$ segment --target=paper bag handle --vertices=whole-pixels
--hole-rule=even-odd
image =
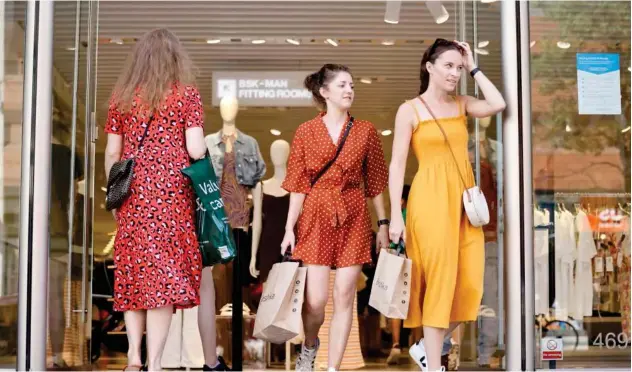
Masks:
[[[291,247],[288,247],[285,252],[284,251],[283,257],[281,262],[297,262],[299,263],[299,267],[302,267],[302,261],[298,260],[293,260],[292,258],[292,254]]]
[[[408,258],[406,251],[404,239],[400,237],[399,243],[397,245],[396,252],[397,250],[397,255],[399,255],[403,252],[406,258]]]

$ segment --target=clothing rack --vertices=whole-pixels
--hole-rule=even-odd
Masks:
[[[563,192],[556,192],[554,195],[555,198],[560,198],[583,197],[607,198],[622,198],[626,197],[630,199],[631,193],[619,192],[614,193],[610,192],[577,192],[573,193]]]

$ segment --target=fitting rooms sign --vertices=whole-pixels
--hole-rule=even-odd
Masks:
[[[226,96],[233,96],[238,98],[241,107],[252,106],[300,107],[312,105],[312,94],[303,87],[303,81],[310,72],[292,71],[247,71],[243,72],[235,71],[215,71],[213,75],[213,91],[212,106],[218,106],[221,99]]]

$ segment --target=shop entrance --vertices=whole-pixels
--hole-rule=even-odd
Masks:
[[[52,81],[46,89],[52,96],[50,182],[45,189],[33,183],[37,162],[20,133],[31,133],[18,114],[34,109],[18,97],[30,97],[24,68],[26,51],[20,49],[25,38],[31,42],[37,13],[27,3],[6,1],[0,7],[4,33],[4,53],[2,117],[4,150],[0,158],[2,243],[0,259],[0,361],[15,366],[18,328],[25,330],[33,312],[18,312],[18,256],[21,282],[32,286],[20,293],[29,301],[45,292],[50,300],[37,302],[44,309],[48,304],[48,330],[29,342],[45,351],[48,368],[121,368],[125,365],[126,337],[123,315],[112,312],[112,255],[116,224],[104,205],[106,180],[103,170],[105,142],[103,130],[108,100],[126,58],[138,37],[153,28],[167,27],[181,39],[199,71],[197,83],[205,105],[205,135],[219,132],[222,121],[218,106],[223,90],[248,89],[239,98],[238,129],[256,140],[268,170],[263,181],[275,177],[270,148],[279,141],[291,142],[296,127],[317,114],[301,88],[301,78],[326,63],[343,63],[352,69],[356,87],[353,115],[371,121],[379,132],[388,159],[391,149],[393,124],[397,106],[418,93],[419,64],[423,51],[438,37],[469,41],[480,68],[498,87],[513,89],[508,83],[524,61],[516,64],[515,72],[508,68],[507,45],[501,48],[501,20],[508,21],[509,2],[479,1],[375,2],[268,1],[72,2],[36,3],[53,11],[51,30]],[[531,306],[542,296],[524,257],[504,255],[527,247],[509,227],[532,217],[510,207],[503,201],[507,173],[503,153],[507,153],[509,137],[502,134],[508,115],[468,121],[470,159],[478,182],[490,203],[492,222],[485,229],[485,293],[477,321],[455,330],[445,345],[451,350],[450,366],[462,369],[505,369],[505,351],[513,356],[512,369],[531,365],[540,356],[530,354],[540,335],[533,336]],[[534,134],[533,179],[536,208],[549,208],[552,216],[558,203],[592,203],[575,194],[600,191],[619,194],[613,203],[629,203],[629,173],[624,173],[621,184],[587,187],[583,179],[559,188],[559,174],[535,175],[541,152],[551,151],[547,159],[567,157],[566,146],[594,148],[583,140],[583,127],[607,128],[611,141],[629,154],[629,117],[584,122],[567,113],[566,120],[551,114],[548,102],[567,102],[560,113],[573,105],[565,94],[550,94],[533,85],[534,123],[540,124]],[[215,269],[219,351],[230,363],[234,350],[230,335],[232,293],[241,292],[244,302],[237,311],[243,312],[244,368],[285,368],[294,346],[275,348],[251,339],[251,329],[261,291],[264,259],[277,253],[278,247],[263,240],[254,243],[249,230],[240,242],[240,280],[231,280],[234,267],[226,264]],[[367,305],[372,268],[365,268],[365,282],[359,284],[349,351],[354,365],[376,370],[413,368],[406,351],[410,340],[396,323],[382,317]],[[522,4],[521,19],[512,18],[525,31],[530,21],[533,41],[522,50],[539,63],[538,84],[556,82],[560,74],[550,66],[573,65],[567,52],[572,42],[572,23],[551,7]],[[195,313],[177,312],[162,365],[166,368],[200,368],[203,363]],[[20,206],[20,199],[28,200],[34,190],[46,191],[50,200],[50,230],[41,236],[50,241],[49,259],[38,261],[37,248],[17,240],[28,216],[18,212],[36,210]],[[574,366],[615,344],[611,333],[617,336],[614,365],[629,357],[629,344],[619,347],[624,334],[606,329],[578,338],[590,342],[589,353],[576,349],[575,360],[563,366]],[[591,46],[582,44],[579,52],[599,52],[604,38],[629,61],[629,35],[600,33]],[[253,225],[266,220],[284,224],[285,211],[273,208],[258,221],[253,211],[249,222]],[[590,333],[592,328],[612,326],[614,316],[605,322],[592,318],[574,328]],[[463,77],[458,94],[478,95],[478,89],[470,78]],[[560,23],[567,39],[546,40]],[[412,181],[416,166],[413,156],[408,161],[406,184]],[[48,267],[48,280],[42,282],[33,272],[33,268]],[[531,167],[530,160],[515,158],[510,166]],[[533,293],[534,282],[538,299],[518,298],[515,293]],[[613,146],[606,146],[594,163],[601,163]],[[530,135],[531,120],[524,121],[522,136]],[[565,68],[563,78],[572,80],[574,69]],[[570,335],[551,328],[551,334],[567,339]],[[604,274],[599,282],[603,288],[613,275]],[[263,81],[264,89],[253,89],[252,81]],[[608,253],[604,247],[602,260],[606,273]],[[583,8],[573,14],[579,19],[589,11]],[[253,193],[248,208],[257,204]],[[17,360],[35,357],[26,353]],[[629,100],[629,88],[621,94]],[[316,360],[319,368],[326,355]],[[542,63],[544,57],[550,57],[551,63]],[[630,29],[628,24],[613,29]]]
[[[126,57],[138,37],[154,27],[168,27],[181,39],[199,70],[198,83],[205,105],[205,134],[212,134],[220,131],[222,120],[218,108],[222,88],[249,89],[240,96],[237,128],[257,141],[268,170],[263,181],[275,176],[270,153],[271,145],[278,140],[290,142],[298,124],[314,117],[317,113],[310,101],[301,96],[302,78],[325,63],[344,63],[351,68],[357,84],[353,115],[372,121],[380,133],[387,158],[390,154],[395,113],[400,103],[417,95],[419,62],[424,50],[438,37],[467,40],[475,50],[480,67],[498,86],[502,86],[500,66],[500,5],[475,2],[445,2],[428,5],[424,2],[402,2],[397,9],[386,9],[384,2],[321,3],[317,2],[178,2],[141,3],[118,3],[100,2],[99,8],[96,122],[102,124],[105,119],[107,101]],[[486,229],[487,276],[485,280],[486,292],[478,321],[462,327],[447,340],[453,366],[501,368],[504,351],[503,261],[502,166],[502,116],[469,121],[471,162],[490,201],[494,221]],[[229,333],[232,295],[236,288],[243,294],[244,326],[245,369],[263,364],[271,368],[283,368],[286,348],[269,347],[251,341],[252,318],[256,312],[262,279],[250,275],[250,263],[262,271],[262,257],[276,254],[277,248],[263,240],[253,245],[251,231],[241,243],[241,283],[233,282],[233,265],[219,266],[215,270],[218,323],[218,345],[230,363],[233,347]],[[96,141],[95,159],[94,214],[93,321],[105,327],[99,342],[105,351],[96,362],[101,366],[125,365],[125,327],[121,314],[112,313],[106,296],[111,295],[111,260],[115,223],[103,206],[105,181],[101,167],[105,141],[103,136]],[[355,361],[372,369],[413,367],[407,355],[408,337],[394,328],[401,325],[384,318],[367,306],[369,285],[358,292],[358,307],[350,348],[355,351]],[[189,343],[169,341],[163,366],[170,368],[200,367],[202,358],[195,317],[186,312],[177,312],[172,325],[175,339],[188,339]],[[228,84],[236,80],[266,81],[271,94]],[[477,95],[478,91],[472,80],[464,78],[458,94]],[[264,221],[285,224],[284,211],[267,211]],[[411,155],[405,182],[411,183],[417,166]],[[401,354],[392,349],[393,343],[399,343]],[[326,358],[325,354],[316,361],[320,366]],[[251,260],[253,248],[257,250],[256,260]],[[368,267],[365,273],[370,281],[372,271]]]
[[[348,64],[356,80],[356,100],[353,107],[353,116],[370,120],[380,132],[388,162],[395,113],[400,103],[417,95],[420,57],[436,37],[469,41],[480,67],[497,86],[502,86],[500,65],[500,4],[483,2],[402,2],[397,7],[374,1],[344,3],[297,2],[78,2],[54,2],[52,151],[51,194],[51,225],[61,233],[51,236],[48,295],[54,300],[49,305],[51,330],[46,341],[48,367],[82,367],[92,363],[101,368],[117,368],[125,366],[126,336],[122,314],[112,313],[112,245],[117,225],[104,207],[105,176],[102,168],[105,137],[102,132],[109,96],[126,57],[138,37],[155,27],[168,27],[182,40],[199,70],[198,85],[205,103],[205,132],[210,135],[222,129],[218,106],[220,80],[269,79],[271,88],[284,91],[267,100],[256,95],[241,97],[237,128],[256,139],[268,169],[263,180],[274,177],[270,149],[275,140],[291,141],[297,125],[317,115],[310,101],[301,98],[301,78],[327,62]],[[504,351],[503,249],[502,116],[469,121],[471,163],[490,203],[493,223],[486,228],[486,258],[485,296],[478,321],[456,330],[446,342],[451,351],[451,366],[466,369],[480,366],[490,369],[502,368]],[[232,266],[216,267],[215,274],[220,352],[230,361],[232,352],[229,333],[230,303],[235,287],[244,294],[244,367],[284,368],[286,348],[273,348],[251,341],[250,333],[261,287],[260,277],[250,275],[250,264],[261,270],[261,257],[276,253],[276,248],[263,242],[253,245],[250,234],[242,243],[241,283],[231,281]],[[371,369],[407,369],[414,366],[406,355],[409,340],[402,331],[396,341],[398,323],[385,319],[367,306],[369,285],[359,285],[358,308],[350,342],[357,363]],[[163,368],[200,368],[202,359],[194,315],[181,312],[175,315],[172,330],[182,342],[170,344]],[[478,88],[464,77],[457,93],[478,95]],[[405,182],[412,182],[416,166],[411,155]],[[274,210],[265,216],[266,221],[284,220],[285,214]],[[26,6],[15,2],[15,14],[25,14]],[[392,354],[395,342],[401,345],[401,355]],[[253,247],[258,252],[251,261]],[[370,267],[364,273],[371,278]]]
[[[85,368],[91,365],[93,352],[91,347],[92,309],[92,285],[94,249],[94,175],[101,168],[95,165],[95,144],[98,134],[96,124],[96,113],[99,103],[96,96],[98,10],[99,2],[54,2],[53,88],[51,175],[50,246],[48,292],[48,315],[47,365],[53,369],[76,368]]]

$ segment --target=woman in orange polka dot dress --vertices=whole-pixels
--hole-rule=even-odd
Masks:
[[[329,344],[329,368],[339,368],[349,335],[357,280],[363,264],[371,262],[371,250],[372,228],[366,198],[372,199],[379,221],[379,228],[377,249],[388,246],[388,229],[382,193],[385,189],[388,181],[388,172],[381,143],[375,128],[369,121],[354,120],[341,152],[329,169],[311,186],[317,175],[335,155],[346,128],[351,118],[349,112],[354,96],[352,76],[346,66],[328,64],[306,78],[305,87],[311,91],[316,102],[325,111],[298,127],[291,148],[286,179],[282,185],[291,195],[285,235],[282,245],[282,253],[291,246],[294,259],[301,260],[307,268],[306,296],[303,314],[305,333],[305,341],[296,365],[296,371],[311,371],[319,344],[318,332],[324,321],[324,309],[328,299],[328,285],[330,268],[336,269],[334,288],[334,313],[332,318]],[[293,229],[298,220],[296,240]]]

